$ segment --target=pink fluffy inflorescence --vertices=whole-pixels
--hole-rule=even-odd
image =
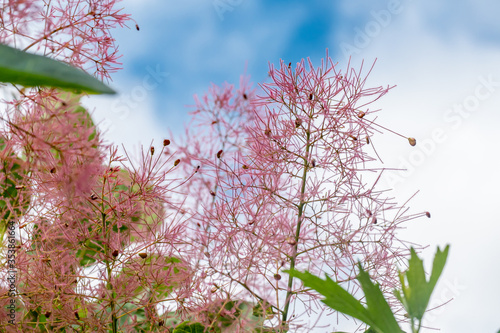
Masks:
[[[397,238],[396,232],[401,223],[422,214],[406,215],[406,208],[399,206],[376,187],[381,170],[372,166],[378,161],[371,140],[376,129],[370,104],[387,93],[391,87],[365,88],[367,75],[350,67],[340,71],[328,56],[320,66],[315,68],[310,60],[303,60],[295,66],[282,62],[278,68],[270,67],[271,82],[261,85],[262,93],[258,98],[246,79],[238,90],[228,85],[221,87],[213,86],[202,100],[198,99],[192,122],[186,129],[186,143],[180,150],[197,174],[188,185],[196,244],[202,255],[196,262],[207,293],[205,300],[235,299],[249,301],[268,309],[270,323],[280,330],[292,327],[310,329],[315,325],[306,317],[315,310],[326,311],[315,295],[309,293],[281,271],[291,268],[310,271],[315,274],[327,274],[353,291],[357,288],[355,282],[358,261],[379,282],[384,290],[391,290],[397,282],[396,264],[409,253],[407,246]],[[216,326],[209,317],[204,319]]]
[[[90,0],[43,1],[35,0],[4,0],[0,6],[0,20],[2,28],[0,32],[0,43],[9,45],[27,51],[45,55],[63,61],[87,71],[101,78],[110,78],[110,74],[118,69],[120,64],[118,50],[111,32],[112,28],[124,26],[129,19],[129,15],[116,8],[119,0],[94,1]]]

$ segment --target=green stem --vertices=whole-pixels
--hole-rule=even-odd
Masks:
[[[115,294],[113,285],[111,281],[112,275],[112,269],[109,260],[107,260],[109,252],[109,248],[106,242],[104,244],[106,271],[107,269],[107,289],[111,291],[111,297],[110,304],[112,320],[111,324],[113,333],[118,333],[118,320],[116,316],[115,309]],[[107,233],[106,228],[106,214],[102,212],[103,232],[104,239]]]
[[[303,221],[302,217],[305,204],[304,197],[306,186],[308,166],[309,153],[310,149],[310,133],[311,132],[307,131],[306,138],[307,145],[306,146],[306,151],[304,159],[304,163],[303,174],[301,182],[300,203],[298,209],[297,225],[294,239],[295,241],[293,248],[292,256],[290,258],[290,270],[294,270],[295,268],[296,259],[298,255],[298,247],[300,235],[302,221]],[[292,295],[293,277],[289,275],[288,279],[288,283],[287,292],[286,296],[284,309],[282,317],[282,323],[286,324],[290,304]],[[280,329],[280,332],[286,332],[287,330]]]

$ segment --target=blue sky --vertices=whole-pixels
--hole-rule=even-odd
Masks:
[[[172,131],[176,134],[188,119],[186,105],[193,104],[193,94],[203,94],[211,83],[238,83],[240,75],[246,70],[254,82],[266,81],[268,62],[276,64],[282,59],[294,63],[307,56],[318,64],[328,47],[331,56],[343,68],[347,61],[346,46],[355,47],[351,60],[358,65],[362,59],[371,64],[377,57],[377,62],[369,82],[373,85],[398,85],[376,105],[383,109],[378,120],[387,127],[417,138],[417,147],[410,147],[405,140],[390,134],[382,134],[375,143],[387,167],[404,167],[407,171],[389,173],[384,185],[394,188],[394,195],[402,202],[419,190],[411,205],[415,211],[430,211],[433,218],[412,222],[402,234],[406,239],[430,247],[423,253],[429,262],[437,245],[451,244],[450,258],[435,296],[436,302],[454,301],[428,315],[428,325],[444,332],[496,332],[499,328],[500,288],[497,282],[500,271],[497,265],[500,248],[499,185],[498,128],[500,121],[500,3],[486,0],[440,1],[294,1],[206,0],[180,1],[146,0],[141,1],[125,0],[123,5],[141,27],[139,32],[133,26],[115,32],[123,57],[123,70],[115,75],[112,84],[121,94],[114,97],[92,97],[85,102],[94,109],[95,117],[107,131],[107,139],[132,149],[140,143],[147,145],[154,139],[158,143]],[[219,15],[217,4],[226,4],[230,9]]]

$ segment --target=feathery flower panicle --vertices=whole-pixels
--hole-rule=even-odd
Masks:
[[[205,290],[218,296],[249,301],[265,306],[271,311],[270,321],[277,329],[307,327],[295,306],[290,308],[291,303],[303,303],[306,308],[322,308],[315,295],[305,292],[281,270],[290,268],[307,269],[316,274],[327,273],[340,282],[351,282],[357,274],[356,262],[360,261],[387,292],[397,284],[396,263],[407,254],[407,246],[397,238],[396,232],[402,222],[414,217],[405,215],[406,209],[399,206],[376,186],[380,175],[373,177],[378,171],[368,166],[378,161],[369,140],[376,131],[371,104],[387,93],[390,87],[365,88],[367,75],[348,66],[345,71],[340,71],[328,56],[319,67],[314,67],[310,60],[303,60],[293,68],[282,61],[279,68],[270,67],[271,83],[261,84],[261,96],[246,93],[242,99],[231,98],[242,94],[229,85],[219,88],[213,86],[201,102],[198,98],[192,124],[188,126],[185,145],[179,148],[189,161],[191,170],[200,164],[200,169],[189,185],[188,199],[198,204],[193,209],[193,234],[201,254],[196,263]],[[195,123],[196,135],[189,132]],[[349,288],[356,288],[356,284],[348,283]],[[368,184],[367,178],[375,180]]]
[[[110,74],[118,69],[120,64],[118,60],[120,56],[114,39],[110,33],[112,28],[124,26],[129,19],[129,15],[121,13],[121,9],[116,9],[119,0],[92,1],[88,0],[45,1],[33,0],[11,0],[2,2],[0,9],[0,19],[2,26],[0,33],[0,43],[10,45],[24,50],[39,53],[63,61],[92,73],[102,79],[110,79]]]

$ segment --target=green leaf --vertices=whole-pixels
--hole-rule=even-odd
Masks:
[[[322,302],[331,308],[335,310],[360,320],[370,326],[368,332],[389,333],[398,333],[402,332],[397,322],[378,285],[373,284],[368,274],[362,268],[359,264],[360,272],[357,279],[360,283],[366,299],[367,307],[365,308],[357,299],[326,275],[326,280],[323,280],[313,275],[307,271],[303,273],[296,271],[284,271],[293,276],[302,280],[305,286],[310,287],[326,297]]]
[[[28,87],[35,86],[46,86],[96,94],[115,94],[115,91],[97,79],[81,70],[59,61],[54,60],[50,58],[21,51],[6,45],[0,45],[0,82],[6,82],[23,85]]]
[[[179,325],[173,330],[173,333],[203,333],[205,329],[205,327],[200,323],[196,323],[184,322]]]
[[[359,265],[360,272],[357,278],[360,283],[366,298],[367,308],[374,323],[375,324],[369,325],[375,330],[377,330],[382,333],[397,332],[401,332],[401,330],[390,307],[384,297],[378,285],[376,285],[372,282],[368,273],[363,270],[361,264],[357,264]]]
[[[411,257],[409,261],[409,269],[405,272],[400,272],[400,277],[403,294],[398,291],[395,291],[395,295],[401,302],[407,311],[409,316],[417,319],[421,321],[426,310],[432,293],[445,265],[447,259],[449,248],[448,244],[443,252],[438,248],[434,259],[432,271],[429,281],[426,280],[423,262],[417,255],[413,247],[411,250]]]
[[[300,272],[295,270],[285,271],[285,272],[303,281],[304,285],[315,290],[325,297],[325,299],[321,301],[331,308],[337,311],[358,319],[371,326],[372,326],[373,322],[368,311],[359,301],[326,275],[326,281],[308,272]]]

